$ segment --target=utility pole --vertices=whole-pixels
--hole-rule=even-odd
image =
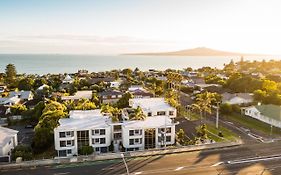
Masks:
[[[217,102],[216,113],[216,127],[218,130],[219,120],[219,102]]]

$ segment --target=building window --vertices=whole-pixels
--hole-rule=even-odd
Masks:
[[[152,112],[148,112],[147,116],[149,117],[152,116]]]
[[[73,137],[74,135],[74,131],[67,131],[66,134],[67,137]]]
[[[100,150],[99,146],[98,148],[97,146],[95,149],[96,152],[99,152]]]
[[[105,138],[100,138],[100,144],[105,144],[106,142]]]
[[[60,141],[60,147],[66,147],[66,141]]]
[[[134,130],[129,130],[129,136],[134,136]]]
[[[142,144],[142,138],[138,138],[134,140],[134,143],[137,144]]]
[[[92,135],[99,135],[99,131],[101,130],[98,129],[96,129],[92,131]]]
[[[59,137],[61,138],[65,138],[66,137],[65,132],[59,132]]]
[[[166,142],[171,142],[171,136],[166,136]]]
[[[172,116],[174,115],[174,111],[169,111],[169,115]]]
[[[164,111],[158,111],[157,114],[159,116],[166,115],[166,112]]]
[[[105,129],[101,129],[100,131],[100,135],[105,135]]]
[[[166,128],[166,133],[171,133],[171,128]]]
[[[70,148],[68,151],[67,149],[67,154],[72,154],[72,150]]]
[[[129,139],[129,145],[134,145],[134,139]]]

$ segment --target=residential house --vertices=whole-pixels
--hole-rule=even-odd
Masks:
[[[146,116],[150,117],[153,116],[168,116],[171,118],[175,118],[176,116],[177,110],[169,104],[166,102],[164,98],[135,98],[129,100],[129,105],[133,108],[135,108],[140,107]]]
[[[88,100],[92,99],[92,91],[77,91],[74,95],[70,96],[63,96],[62,95],[61,100],[65,101],[70,100],[75,100],[86,99],[90,99]]]
[[[267,105],[259,105],[247,107],[241,109],[242,113],[246,115],[247,116],[251,117],[266,123],[276,127],[281,128],[281,107],[276,105],[269,104]]]
[[[70,75],[66,75],[62,82],[64,84],[69,84],[73,83],[74,80],[73,79]]]
[[[113,88],[118,89],[121,84],[121,82],[119,81],[114,81],[110,82],[110,88]]]
[[[234,94],[228,93],[227,92],[220,95],[222,95],[222,103],[228,103],[232,105],[237,104],[237,105],[248,104],[253,102],[253,94],[249,93],[236,93]]]
[[[0,125],[0,157],[10,157],[11,153],[11,152],[18,144],[17,135],[18,131],[4,127],[1,127]]]
[[[9,98],[17,97],[22,101],[27,101],[32,100],[34,96],[32,92],[33,91],[12,91],[10,92],[9,93],[8,99]]]
[[[120,91],[116,90],[108,89],[110,90],[108,90],[98,93],[101,103],[111,104],[115,103],[121,98],[124,93]]]
[[[133,96],[133,98],[152,98],[154,95],[142,87],[143,86],[137,85],[132,85],[132,86],[128,88],[128,92],[130,92]]]

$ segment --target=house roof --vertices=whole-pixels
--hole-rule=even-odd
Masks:
[[[123,126],[127,128],[158,128],[167,126],[171,126],[174,125],[169,117],[170,116],[156,116],[152,117],[148,117],[144,120],[137,120],[125,121],[123,122]]]
[[[8,141],[10,141],[11,138],[15,136],[14,135],[18,133],[18,131],[8,128],[2,127],[0,125],[0,134],[1,132],[0,137],[0,147],[1,147],[6,145]]]
[[[262,114],[260,115],[263,115],[276,120],[281,121],[281,106],[274,105],[270,104],[266,105],[257,105],[255,106],[257,110]]]
[[[110,126],[111,122],[111,118],[108,116],[103,116],[100,112],[100,110],[93,110],[83,111],[78,110],[74,111],[70,111],[70,117],[61,119],[59,121],[60,126],[57,127],[57,129],[62,130],[75,130],[73,129],[80,130],[85,130],[93,128],[104,128]]]
[[[61,99],[64,100],[72,100],[87,99],[91,99],[92,97],[92,91],[78,91],[74,94],[76,95],[70,96],[62,96]]]
[[[137,99],[132,99],[128,100],[132,103],[129,103],[133,106],[131,107],[135,107],[139,106],[144,110],[148,111],[161,110],[172,110],[176,109],[174,108],[166,102],[164,98],[135,98]]]
[[[9,98],[20,95],[20,99],[29,99],[29,98],[32,94],[32,92],[30,91],[13,91],[9,92]]]
[[[249,93],[237,93],[233,94],[229,93],[225,92],[227,93],[223,93],[222,96],[222,101],[228,101],[236,97],[237,97],[247,100],[253,100],[253,95]]]
[[[120,91],[116,90],[105,90],[107,91],[100,92],[99,95],[102,96],[107,96],[118,95],[122,95],[124,94]]]

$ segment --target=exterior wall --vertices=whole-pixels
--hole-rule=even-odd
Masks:
[[[149,110],[143,110],[143,112],[147,117],[149,112],[150,113],[153,114],[150,116],[159,116],[158,112],[165,112],[165,114],[163,115],[169,116],[171,118],[175,118],[177,113],[176,110],[177,109],[172,109],[174,110],[157,110],[151,111],[153,110],[147,111]],[[173,115],[169,115],[171,111],[172,113],[173,111]]]
[[[145,128],[130,128],[122,127],[122,128],[123,137],[122,138],[123,146],[128,149],[129,148],[139,148],[139,150],[144,150],[145,148]],[[166,137],[169,136],[171,136],[171,141],[166,141],[166,145],[171,145],[175,143],[175,127],[174,125],[172,126],[167,126],[167,128],[171,128],[171,133],[166,133]],[[158,138],[159,137],[161,137],[161,132],[159,132],[159,128],[154,128],[155,130],[155,148],[160,148],[160,147],[165,145],[165,140],[164,142],[160,142]],[[139,144],[130,145],[129,142],[130,139],[140,139],[138,138],[142,138],[142,142],[143,143]],[[140,135],[138,135],[130,136],[129,133],[130,130],[135,130],[138,129],[142,130],[142,134]]]
[[[276,120],[263,115],[254,107],[248,107],[250,108],[245,108],[245,112],[244,114],[251,117],[266,123],[276,127],[281,128],[281,121]]]
[[[12,150],[18,145],[17,140],[17,135],[15,135],[2,147],[0,147],[0,156],[4,156],[11,155],[11,150]]]
[[[127,128],[122,126],[122,142],[124,147],[128,149],[129,148],[139,148],[139,150],[144,150],[144,129],[142,128]],[[130,145],[129,142],[130,139],[139,139],[142,138],[142,142],[143,143],[139,144]],[[138,135],[130,136],[129,133],[130,130],[137,130],[137,129],[141,130],[141,135]]]
[[[54,130],[55,148],[58,151],[67,150],[71,150],[71,154],[67,154],[67,156],[79,155],[78,154],[78,150],[77,135],[77,131],[80,131],[84,129],[74,130],[58,130],[56,127]],[[89,146],[93,146],[95,152],[95,148],[100,147],[106,147],[110,146],[111,142],[111,127],[109,126],[105,128],[95,128],[87,129],[87,130],[89,133]],[[74,145],[72,146],[70,146],[60,147],[60,141],[68,141],[66,140],[74,141]],[[74,133],[73,137],[69,136],[68,138],[68,136],[61,138],[59,137],[59,133],[62,132],[66,132],[68,131],[73,131]],[[94,135],[92,134],[92,130],[96,130],[94,129],[105,129],[105,135]],[[98,143],[93,144],[92,139],[96,139],[97,138],[105,138],[105,144],[96,144]]]

